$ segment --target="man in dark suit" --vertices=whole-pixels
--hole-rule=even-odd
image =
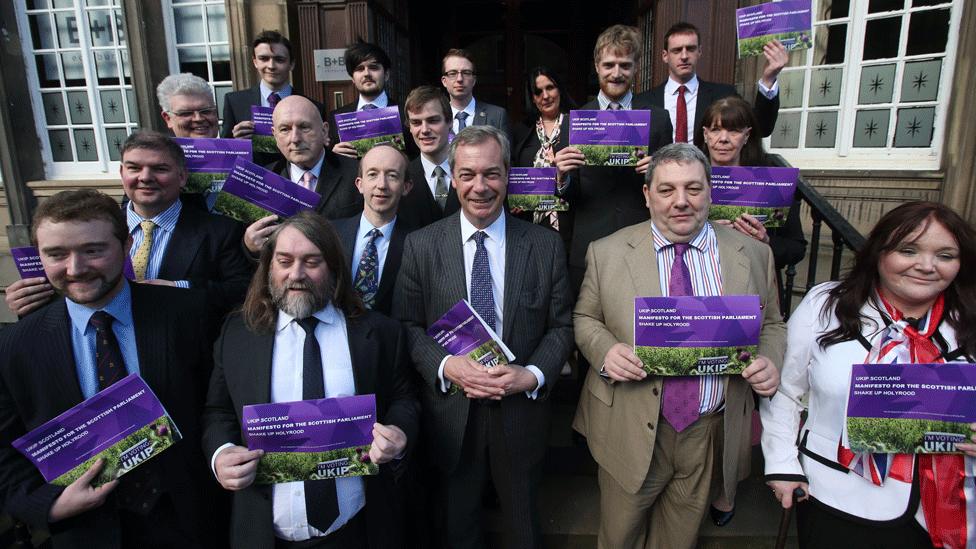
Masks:
[[[699,30],[688,22],[679,22],[672,26],[664,36],[665,47],[662,51],[662,59],[669,69],[669,80],[637,96],[641,99],[668,111],[674,131],[673,142],[695,142],[696,137],[702,134],[701,121],[705,110],[716,100],[737,94],[733,85],[709,82],[697,78],[696,67],[702,52]],[[759,81],[753,109],[761,127],[756,129],[767,138],[772,132],[778,115],[779,103],[777,76],[789,60],[789,54],[779,40],[773,40],[764,46],[765,65],[763,75]],[[684,113],[684,117],[678,117],[679,112]]]
[[[273,131],[279,150],[285,158],[266,167],[299,185],[315,191],[321,196],[316,211],[327,219],[337,219],[352,216],[362,211],[363,203],[362,197],[355,187],[355,182],[358,172],[358,160],[335,154],[325,148],[327,136],[326,124],[321,120],[313,103],[305,97],[295,96],[283,99],[276,108],[273,115]],[[245,231],[244,244],[251,253],[257,255],[279,219],[271,214],[251,224]]]
[[[184,154],[180,146],[167,136],[152,131],[142,131],[130,135],[122,146],[120,172],[122,186],[128,200],[124,208],[129,234],[134,238],[130,254],[137,281],[154,284],[205,290],[214,315],[221,316],[242,301],[253,270],[240,245],[244,229],[239,222],[209,213],[189,197],[181,201],[181,192],[187,181]],[[11,311],[22,316],[46,303],[53,297],[53,288],[43,278],[23,280],[8,289],[6,299]]]
[[[397,480],[406,467],[405,457],[417,434],[419,407],[408,377],[408,360],[405,334],[395,321],[366,310],[354,292],[337,233],[321,216],[304,211],[282,222],[263,251],[244,311],[229,318],[214,349],[215,364],[204,416],[204,447],[220,485],[234,492],[231,528],[231,546],[245,549],[304,548],[402,548],[402,496]],[[281,483],[270,486],[253,485],[261,450],[250,451],[242,445],[241,418],[243,405],[337,397],[355,394],[375,394],[377,409],[369,458],[381,467],[377,476]]]
[[[442,61],[442,84],[450,97],[452,131],[454,136],[467,126],[488,125],[498,128],[510,139],[511,134],[507,111],[501,107],[483,102],[476,102],[473,96],[473,89],[478,79],[472,55],[464,49],[449,49]]]
[[[451,145],[451,164],[462,211],[408,235],[394,299],[394,314],[406,325],[413,363],[425,382],[421,389],[427,453],[439,473],[437,499],[445,520],[435,527],[448,548],[485,547],[480,523],[482,487],[489,469],[503,508],[505,547],[541,547],[541,537],[536,502],[549,425],[549,408],[547,398],[572,347],[571,304],[562,243],[556,233],[510,216],[504,210],[510,156],[507,138],[496,127],[472,126],[459,133]],[[452,356],[425,333],[428,327],[465,298],[515,355],[514,363],[486,367],[466,356]]]
[[[0,504],[8,513],[36,528],[49,531],[55,548],[187,547],[201,549],[218,546],[220,533],[212,529],[216,505],[200,449],[198,424],[211,363],[211,343],[206,326],[206,303],[196,293],[165,287],[129,283],[122,275],[127,249],[133,244],[122,213],[113,199],[92,189],[61,192],[43,201],[34,215],[32,231],[47,277],[62,296],[0,333]],[[10,446],[11,442],[129,374],[138,373],[158,397],[185,438],[120,478],[96,488],[89,484],[106,464],[101,460],[66,488],[46,483],[30,462]]]
[[[578,291],[585,271],[585,255],[589,243],[612,233],[621,228],[648,219],[648,213],[642,196],[643,176],[654,152],[662,146],[671,142],[671,128],[667,112],[634,95],[631,89],[636,72],[640,53],[640,34],[636,28],[622,25],[614,25],[600,34],[594,48],[594,63],[600,86],[597,99],[583,106],[587,110],[621,109],[626,110],[651,110],[649,153],[634,168],[624,167],[584,166],[584,157],[578,148],[566,145],[561,139],[555,155],[560,181],[558,192],[570,202],[570,208],[576,212],[569,258],[569,271],[574,292]],[[561,135],[569,136],[569,117],[564,117]]]
[[[387,315],[391,313],[393,290],[401,262],[404,241],[411,228],[398,214],[403,195],[411,192],[412,184],[406,174],[407,160],[404,154],[392,146],[383,144],[373,147],[362,158],[356,185],[364,199],[364,211],[359,215],[338,220],[334,223],[351,269],[353,286],[367,308]]]
[[[408,176],[414,185],[411,192],[405,195],[400,208],[402,216],[410,221],[413,227],[420,228],[458,211],[460,207],[456,191],[452,185],[448,155],[451,108],[446,96],[441,90],[432,86],[421,86],[411,91],[405,103],[405,107],[411,136],[421,154],[408,165]]]

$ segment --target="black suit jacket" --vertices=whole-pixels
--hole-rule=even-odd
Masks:
[[[355,181],[358,175],[358,160],[335,154],[325,149],[325,156],[315,190],[321,197],[315,211],[329,219],[336,219],[348,217],[362,211],[363,207],[363,199],[355,185]],[[265,167],[286,178],[291,180],[288,160],[282,160]]]
[[[622,228],[649,219],[649,214],[642,191],[644,176],[631,167],[584,166],[570,175],[563,193],[574,213],[574,222],[569,261],[577,290],[585,268],[585,253],[590,242],[609,235]],[[651,104],[644,98],[637,96],[632,101],[633,110],[651,110],[651,127],[649,147],[649,155],[672,141],[672,127],[667,111]],[[554,148],[557,152],[568,145],[569,116],[564,118],[560,133],[568,138],[562,139]],[[595,110],[601,108],[595,99],[580,108],[584,110]]]
[[[214,348],[214,366],[203,419],[203,447],[208,459],[224,443],[242,444],[241,417],[243,406],[270,402],[274,334],[258,334],[248,329],[240,314],[229,317]],[[395,321],[369,311],[357,319],[347,319],[347,334],[357,394],[376,394],[377,422],[399,426],[408,437],[408,453],[417,436],[419,408],[409,377],[409,367],[405,337],[401,328]],[[395,460],[380,466],[380,475],[364,477],[366,497],[365,513],[370,549],[403,547],[400,485],[396,482],[407,464]],[[233,494],[231,529],[231,547],[251,549],[274,549],[274,544],[271,490],[269,486],[253,485]]]
[[[692,129],[696,143],[702,137],[702,120],[704,112],[713,102],[726,97],[739,95],[733,85],[703,81],[699,77],[699,88],[696,101],[694,126]],[[761,92],[757,91],[753,106],[753,110],[760,126],[761,135],[766,138],[772,133],[777,119],[779,106],[779,94],[772,100],[765,97]],[[664,90],[665,82],[638,96],[642,101],[646,101],[657,107],[664,108]]]
[[[412,228],[422,228],[432,223],[459,211],[460,205],[455,188],[449,184],[447,200],[443,211],[434,198],[426,179],[422,162],[419,157],[409,163],[407,174],[412,184],[411,192],[403,197],[400,204],[398,215],[407,220]]]
[[[70,319],[64,298],[59,298],[0,332],[0,502],[7,512],[35,527],[50,529],[55,547],[121,548],[120,523],[116,494],[141,471],[158,480],[157,486],[171,496],[179,524],[159,523],[160,529],[177,527],[199,539],[201,548],[213,546],[213,493],[216,486],[199,445],[199,420],[211,365],[211,342],[206,325],[206,304],[193,293],[173,288],[130,283],[134,329],[141,376],[154,391],[182,433],[184,439],[120,479],[120,485],[101,507],[55,523],[48,523],[49,508],[64,488],[46,483],[32,464],[12,447],[10,442],[84,400],[78,381],[72,345]]]
[[[559,372],[572,349],[571,295],[565,269],[565,256],[559,236],[552,231],[507,215],[506,233],[502,339],[515,355],[517,364],[537,366],[546,379],[537,400],[531,400],[523,393],[509,395],[500,402],[508,455],[523,465],[540,463],[544,456],[549,424],[548,395],[559,378]],[[445,393],[440,389],[437,371],[447,351],[426,334],[427,329],[459,301],[468,297],[459,212],[436,223],[408,235],[394,297],[394,315],[406,325],[414,365],[424,381],[421,396],[428,455],[435,457],[433,464],[447,474],[462,466],[459,461],[468,418],[469,400],[463,392]]]
[[[251,106],[261,105],[262,101],[260,89],[260,82],[249,88],[229,93],[225,95],[220,138],[232,138],[234,125],[242,121],[248,121],[252,120]],[[253,160],[256,164],[263,165],[278,161],[282,158],[280,153],[255,152]],[[323,121],[326,120],[326,109],[321,103],[309,98],[318,110]],[[293,87],[291,95],[303,95]]]
[[[188,280],[193,288],[198,288],[206,291],[209,303],[220,316],[241,304],[253,274],[253,265],[244,254],[241,245],[244,229],[241,224],[227,217],[211,214],[198,207],[184,203],[160,267],[159,278],[166,280]]]
[[[403,219],[398,216],[392,232],[383,269],[380,275],[380,284],[375,299],[373,310],[388,316],[391,315],[393,291],[401,263],[405,238],[411,229]],[[352,264],[357,234],[360,224],[361,214],[334,221],[334,226],[339,234],[346,258],[351,266],[351,272],[354,281],[357,266]]]

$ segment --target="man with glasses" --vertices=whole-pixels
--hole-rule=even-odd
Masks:
[[[212,88],[204,79],[189,73],[168,75],[157,87],[157,97],[162,110],[161,115],[167,126],[173,133],[176,138],[217,138],[218,122],[217,111]]]
[[[467,126],[486,125],[494,126],[500,130],[507,136],[511,136],[507,112],[504,108],[483,102],[476,102],[473,96],[473,89],[477,80],[477,75],[471,54],[464,49],[450,49],[442,60],[442,75],[441,82],[449,94],[453,120],[452,135],[456,135]]]

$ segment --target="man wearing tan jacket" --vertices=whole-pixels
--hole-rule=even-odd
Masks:
[[[707,222],[710,202],[710,168],[706,157],[691,144],[666,145],[654,155],[643,191],[652,220],[627,227],[590,245],[586,257],[587,269],[574,313],[575,339],[591,366],[581,397],[573,427],[587,437],[589,448],[599,467],[601,518],[598,542],[600,548],[690,548],[695,546],[698,527],[714,491],[721,491],[733,502],[737,481],[748,474],[753,391],[763,397],[775,394],[785,346],[785,327],[779,311],[773,256],[768,246],[726,227]],[[634,297],[680,295],[743,295],[759,295],[763,316],[758,356],[740,376],[702,376],[698,378],[666,378],[646,375],[634,351]],[[678,412],[673,397],[679,384],[698,394],[698,403]]]

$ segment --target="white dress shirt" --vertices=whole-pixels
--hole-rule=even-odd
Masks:
[[[687,125],[689,142],[693,142],[696,131],[694,124],[697,107],[697,98],[700,82],[695,74],[686,84],[685,100],[687,109]],[[672,137],[674,140],[676,128],[676,114],[678,91],[680,83],[669,77],[665,84],[664,93],[664,105],[669,114],[672,125]],[[771,100],[777,96],[779,89],[777,80],[772,87],[768,89],[760,79],[758,85],[759,92]]]
[[[293,94],[293,88],[291,84],[287,84],[279,90],[273,90],[262,80],[259,86],[261,97],[261,106],[265,107],[269,107],[271,106],[268,99],[271,93],[277,93],[281,100]]]
[[[375,242],[377,253],[377,286],[380,283],[392,235],[396,222],[396,218],[381,227],[375,227],[363,214],[361,216],[353,252],[351,268],[353,280],[355,279],[362,256],[369,239],[369,234],[374,228],[379,229],[382,234]]]
[[[384,108],[389,106],[389,100],[385,90],[372,101],[366,101],[362,95],[360,95],[357,105],[357,111],[362,109],[365,105],[370,104],[374,105],[378,108]]]
[[[468,291],[468,301],[471,301],[471,276],[477,245],[473,235],[480,230],[487,234],[484,243],[487,254],[492,282],[492,292],[494,300],[495,318],[495,332],[500,340],[503,336],[503,318],[502,313],[504,298],[506,227],[505,213],[503,213],[492,223],[484,229],[479,229],[470,223],[462,212],[460,216],[461,236],[466,284]],[[544,374],[534,365],[524,366],[535,376],[538,384],[533,390],[525,392],[529,398],[535,399],[545,382]],[[452,384],[442,375],[449,355],[441,361],[438,372],[442,390],[446,393]],[[517,361],[529,357],[516,357]]]
[[[449,190],[450,188],[452,179],[449,159],[447,158],[439,165],[428,159],[422,154],[420,156],[421,163],[424,171],[424,175],[432,196],[436,197],[436,175],[434,174],[434,170],[438,165],[445,171],[445,180]]]
[[[465,127],[470,126],[473,124],[476,112],[476,102],[473,96],[466,107],[462,109],[457,109],[453,104],[451,105],[452,115],[452,130],[455,135],[460,131],[458,128],[459,122],[456,117],[457,114],[462,111],[468,113],[468,117],[465,121]]]
[[[323,150],[322,154],[316,164],[311,169],[307,170],[289,162],[289,179],[294,183],[301,185],[303,176],[307,172],[311,172],[316,178],[316,185],[317,187],[317,182],[320,177],[325,155]]]

